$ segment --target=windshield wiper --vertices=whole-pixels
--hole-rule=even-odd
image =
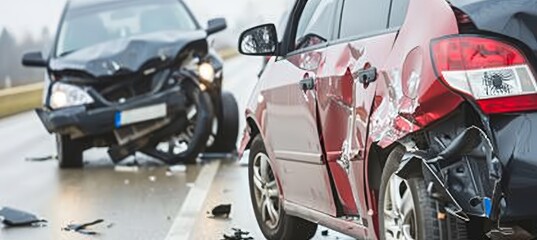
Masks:
[[[78,50],[69,50],[71,51],[66,51],[60,54],[59,57],[63,57],[68,55]]]

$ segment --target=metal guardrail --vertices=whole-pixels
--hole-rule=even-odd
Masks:
[[[33,84],[1,90],[0,91],[0,118],[8,116],[33,109],[41,105],[42,101],[43,83],[37,83]]]
[[[43,83],[38,83],[16,87],[0,90],[0,118],[31,110],[39,107],[42,103]],[[239,55],[235,49],[226,49],[219,51],[220,56],[224,59],[229,59]]]

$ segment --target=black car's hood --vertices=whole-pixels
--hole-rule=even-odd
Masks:
[[[477,28],[506,35],[519,40],[523,42],[536,52],[537,48],[537,0],[451,0],[450,2],[456,7],[468,14]]]
[[[76,51],[61,57],[51,59],[49,66],[50,70],[54,72],[65,73],[79,73],[88,75],[94,78],[103,78],[142,72],[155,67],[160,67],[169,65],[177,61],[180,61],[191,52],[186,50],[194,50],[200,54],[206,54],[208,50],[205,31],[179,32],[160,32],[126,38],[103,43]]]

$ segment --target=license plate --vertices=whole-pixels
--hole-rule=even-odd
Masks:
[[[166,117],[167,115],[167,109],[166,104],[158,104],[139,108],[116,112],[115,119],[115,124],[116,128],[127,125],[146,121]]]

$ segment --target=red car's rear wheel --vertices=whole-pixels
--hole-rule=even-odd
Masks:
[[[402,147],[396,147],[389,156],[383,171],[379,196],[379,213],[380,235],[381,239],[393,240],[434,239],[449,239],[463,240],[468,239],[466,224],[461,220],[446,213],[442,214],[444,218],[439,218],[439,206],[442,205],[428,195],[425,181],[421,178],[414,178],[405,180],[395,175],[405,151]],[[448,237],[444,238],[441,235]]]

